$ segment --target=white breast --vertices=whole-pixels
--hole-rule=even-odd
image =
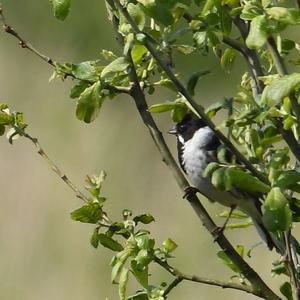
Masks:
[[[213,134],[212,130],[208,127],[204,127],[199,129],[189,141],[185,142],[183,152],[183,163],[187,174],[191,182],[195,187],[199,186],[201,180],[203,180],[202,174],[211,159],[208,155],[206,150],[204,148],[208,143],[211,139],[211,135]]]

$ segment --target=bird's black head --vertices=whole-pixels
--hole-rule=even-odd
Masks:
[[[174,134],[175,135],[179,138],[180,137],[185,141],[187,141],[192,138],[195,132],[199,129],[206,126],[206,125],[203,120],[198,117],[192,113],[187,113],[186,115],[181,122],[177,123],[175,127],[169,131],[170,134]]]

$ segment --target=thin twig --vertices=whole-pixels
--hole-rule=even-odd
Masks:
[[[265,183],[268,183],[268,180],[265,175],[258,171],[247,159],[231,142],[222,132],[218,130],[216,126],[206,114],[204,108],[195,101],[184,86],[178,79],[175,75],[173,71],[164,60],[161,53],[158,52],[152,44],[152,40],[151,42],[145,34],[145,45],[151,54],[155,59],[160,66],[165,72],[176,87],[178,92],[183,95],[193,108],[199,115],[206,124],[208,126],[214,131],[216,135],[228,148],[232,153],[236,156],[237,160],[244,164],[247,169],[255,176]],[[135,22],[127,11],[126,7],[122,6],[119,0],[113,0],[116,6],[124,16],[133,29],[136,34],[144,34],[140,30]]]
[[[172,283],[171,283],[165,291],[164,295],[168,294],[172,289],[182,281],[184,280],[209,285],[220,287],[224,289],[228,288],[229,289],[233,289],[238,290],[255,295],[259,297],[263,298],[261,294],[253,289],[252,287],[245,284],[241,284],[212,279],[207,278],[194,275],[189,275],[182,272],[171,266],[165,261],[162,260],[157,257],[154,257],[154,261],[171,274],[176,277]]]
[[[31,43],[27,41],[11,26],[7,24],[3,9],[2,9],[0,4],[0,23],[2,23],[4,31],[9,34],[13,36],[18,40],[21,47],[30,51],[35,55],[53,67],[56,68],[57,62],[40,51],[35,48]],[[107,85],[107,89],[108,89],[117,93],[122,93],[129,94],[130,90],[130,87],[117,86]],[[66,77],[71,77],[71,78],[80,80],[80,78],[78,78],[72,73],[64,71],[60,69],[60,72]],[[94,82],[87,80],[86,80],[85,81],[92,83]]]
[[[71,190],[75,193],[76,197],[80,199],[86,203],[90,203],[90,199],[82,193],[78,187],[70,180],[66,174],[62,172],[60,168],[52,161],[44,150],[41,146],[37,138],[33,137],[29,134],[19,129],[20,134],[24,137],[31,141],[37,149],[38,154],[45,160],[50,167],[67,185]],[[107,227],[111,225],[111,222],[107,216],[105,212],[103,212],[103,217],[101,221],[98,223],[102,226]]]
[[[24,132],[23,136],[28,139],[34,144],[37,149],[38,154],[44,159],[55,173],[65,182],[76,195],[76,197],[82,200],[88,204],[89,200],[70,180],[57,166],[49,157],[43,149],[40,144],[37,138],[33,137],[29,134]]]
[[[163,294],[164,298],[165,299],[166,299],[168,294],[179,284],[185,279],[181,277],[175,277],[175,278],[165,290]]]
[[[0,6],[0,20],[3,26],[4,31],[9,34],[15,37],[19,40],[20,46],[27,49],[33,53],[41,59],[49,64],[54,67],[55,67],[55,62],[49,57],[40,52],[28,42],[23,39],[11,26],[6,23],[6,20],[3,11],[3,10]]]

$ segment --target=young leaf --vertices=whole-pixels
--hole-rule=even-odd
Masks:
[[[237,55],[237,51],[235,49],[231,48],[227,48],[224,52],[221,58],[221,66],[226,72],[230,73],[231,70],[234,62]]]
[[[119,284],[119,294],[120,300],[126,300],[126,295],[127,285],[129,277],[129,273],[128,269],[124,268],[123,267],[121,274],[120,273]]]
[[[195,88],[198,82],[199,78],[206,75],[210,73],[210,71],[206,70],[202,71],[199,71],[192,74],[188,80],[187,85],[187,89],[190,95],[194,95],[195,93]]]
[[[273,80],[270,85],[265,88],[262,95],[262,102],[270,106],[272,106],[276,105],[282,101],[282,100],[300,87],[300,73],[294,73],[290,75],[286,75],[277,79]]]
[[[71,0],[50,0],[50,2],[52,6],[54,14],[54,16],[58,19],[64,21],[67,16],[69,12],[71,4]]]
[[[176,102],[164,102],[166,103],[161,103],[152,105],[148,110],[151,113],[159,113],[163,112],[170,111],[177,108],[184,108],[186,105],[184,103]]]
[[[131,263],[131,267],[134,275],[140,284],[146,289],[148,288],[148,266],[146,266],[143,268],[139,268],[137,262],[134,260],[132,260]]]
[[[123,250],[124,249],[122,245],[120,244],[115,240],[114,240],[105,234],[100,233],[99,236],[99,242],[105,247],[113,251],[115,251],[119,252]]]
[[[250,31],[247,37],[246,42],[247,46],[252,49],[257,49],[262,47],[265,43],[267,39],[268,35],[268,24],[267,17],[264,15],[260,15],[256,17],[255,17],[250,24]]]
[[[283,283],[280,287],[280,292],[285,296],[287,300],[293,300],[293,295],[291,285],[289,282],[287,282]]]
[[[232,184],[227,172],[227,168],[223,167],[219,168],[213,172],[212,176],[211,181],[214,186],[220,190],[224,191],[228,191],[232,188]]]
[[[81,93],[80,98],[79,98],[76,110],[76,115],[78,119],[88,123],[92,122],[97,116],[104,100],[104,98],[100,93],[101,89],[100,82],[96,82],[91,86],[85,89],[85,91]]]
[[[80,96],[85,90],[89,85],[88,83],[84,81],[80,81],[80,82],[73,86],[70,92],[70,97],[73,99],[80,97]]]
[[[96,230],[94,230],[90,240],[91,245],[95,248],[98,248],[99,242],[99,228],[98,227],[94,229]]]
[[[124,262],[117,259],[115,263],[114,262],[111,274],[111,281],[112,283],[116,283],[116,281],[119,276],[124,265]]]
[[[178,246],[172,239],[168,238],[168,239],[164,241],[162,245],[163,245],[164,251],[168,253],[173,252]]]
[[[95,81],[99,78],[98,77],[95,66],[94,67],[93,62],[89,61],[87,61],[76,65],[72,65],[72,73],[77,79],[91,81]]]
[[[239,269],[226,254],[224,251],[219,251],[217,254],[217,255],[223,262],[226,266],[230,268],[233,272],[238,273],[240,273],[240,270]]]
[[[279,187],[274,187],[269,193],[264,203],[264,208],[263,221],[267,229],[272,232],[283,231],[288,230],[292,223],[292,214],[287,200],[281,191]]]
[[[119,57],[113,61],[102,70],[101,74],[101,78],[105,78],[111,76],[112,74],[125,71],[129,65],[129,64],[124,57]]]
[[[133,221],[137,224],[140,222],[144,224],[148,224],[155,221],[154,217],[152,215],[148,214],[141,214],[143,215],[139,215],[135,217],[134,217]]]
[[[241,170],[232,168],[228,168],[227,171],[227,175],[230,179],[231,183],[234,187],[253,192],[260,192],[265,193],[269,192],[270,188],[270,187],[261,181],[257,178],[250,174]]]
[[[87,223],[96,224],[102,217],[102,210],[99,204],[97,203],[89,203],[76,210],[71,213],[71,219],[75,221],[78,221],[83,223]]]
[[[267,9],[267,13],[274,19],[280,22],[285,24],[294,25],[298,23],[299,19],[299,14],[297,10],[296,9],[281,7],[270,7],[272,8]]]
[[[153,18],[156,22],[160,23],[165,26],[169,26],[169,25],[173,24],[174,20],[173,16],[168,6],[168,5],[167,1],[156,1],[142,0],[137,1],[139,2],[144,6],[142,6],[145,13],[147,15],[151,18]]]
[[[300,182],[300,173],[294,170],[286,170],[288,171],[284,171],[280,172],[280,174],[277,178],[275,182],[275,185],[283,189],[289,188],[289,187],[294,185]]]

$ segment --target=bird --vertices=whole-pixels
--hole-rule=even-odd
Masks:
[[[233,188],[229,191],[220,190],[213,185],[210,177],[204,177],[203,173],[208,165],[213,162],[218,162],[217,154],[218,150],[222,143],[211,128],[200,118],[191,112],[188,112],[183,119],[172,128],[169,133],[175,135],[177,139],[177,148],[179,164],[186,175],[192,187],[191,191],[198,191],[209,199],[209,200],[230,208],[229,216],[223,226],[219,228],[222,232],[224,230],[232,212],[236,208],[245,213],[251,218],[260,236],[271,250],[275,247],[279,253],[283,251],[282,243],[276,239],[276,237],[268,231],[263,223],[261,205],[262,207],[262,201],[256,193],[251,193],[244,190]],[[229,161],[232,156],[230,151],[226,148],[226,156]]]

